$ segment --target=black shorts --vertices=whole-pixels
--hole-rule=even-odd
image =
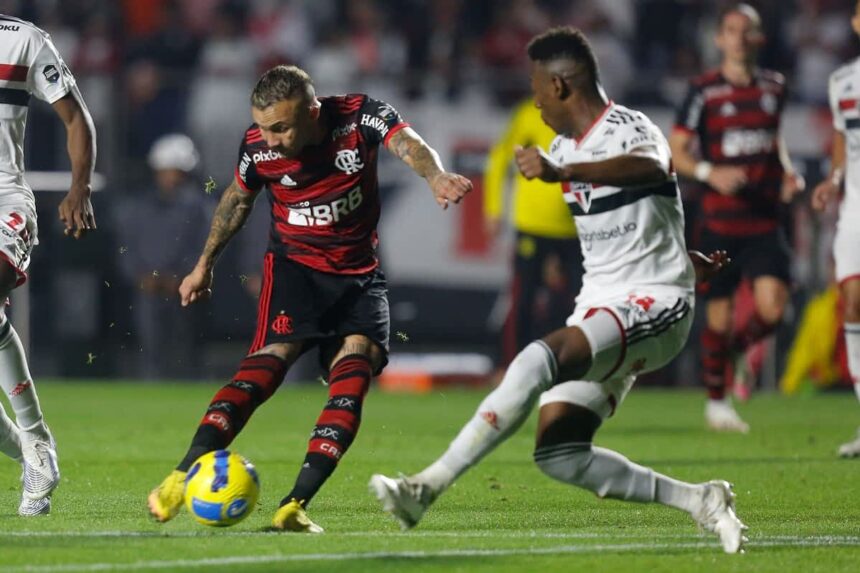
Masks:
[[[389,306],[385,276],[378,268],[364,275],[338,275],[321,272],[268,251],[264,258],[263,279],[260,297],[256,334],[249,353],[255,352],[270,344],[305,340],[304,352],[319,344],[321,365],[327,370],[344,337],[353,334],[365,335],[379,346],[383,354],[383,360],[377,372],[381,371],[387,362],[390,326]]]
[[[699,242],[699,250],[706,254],[719,249],[725,250],[733,262],[710,280],[704,295],[706,299],[731,297],[743,278],[752,280],[762,276],[772,276],[790,284],[791,250],[782,231],[774,231],[769,233],[746,236],[736,236],[717,234],[703,228]]]

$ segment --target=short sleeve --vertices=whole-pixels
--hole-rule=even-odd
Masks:
[[[382,101],[367,97],[360,111],[359,127],[365,140],[371,143],[387,145],[388,141],[393,134],[402,129],[409,126],[403,119],[399,112],[391,105]]]
[[[258,172],[253,157],[253,152],[247,143],[248,137],[247,131],[241,142],[235,174],[236,179],[245,191],[255,193],[261,190],[264,186],[265,182]]]
[[[640,112],[634,112],[634,118],[631,122],[622,124],[618,127],[617,134],[622,150],[626,154],[652,158],[657,160],[668,169],[671,154],[665,138],[659,128],[644,115]]]
[[[831,75],[828,86],[828,97],[832,115],[834,129],[840,132],[844,132],[846,129],[846,122],[837,90],[834,76]]]
[[[28,90],[38,98],[48,103],[52,104],[69,93],[75,84],[75,80],[48,36],[46,38],[30,67],[28,74]]]
[[[683,101],[676,114],[674,130],[675,129],[692,133],[697,131],[701,123],[704,100],[704,96],[697,85],[691,84]]]

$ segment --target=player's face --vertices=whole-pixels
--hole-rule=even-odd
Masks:
[[[543,121],[551,128],[558,133],[562,133],[561,108],[560,101],[557,95],[556,86],[552,80],[552,76],[544,66],[534,61],[531,65],[531,86],[535,105],[540,111]]]
[[[318,113],[318,109],[304,97],[278,101],[263,110],[252,107],[252,117],[261,130],[261,135],[268,146],[287,157],[296,157],[309,142]]]
[[[764,37],[759,24],[742,12],[731,12],[726,14],[718,31],[716,39],[717,46],[723,54],[725,59],[738,62],[746,62],[754,59],[759,48],[764,43]]]

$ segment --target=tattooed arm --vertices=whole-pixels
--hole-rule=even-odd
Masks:
[[[426,179],[437,202],[443,209],[447,208],[449,201],[457,203],[472,189],[472,184],[468,179],[458,174],[446,172],[437,152],[433,149],[410,127],[406,127],[391,135],[386,148],[403,161],[419,175]]]
[[[195,267],[190,274],[185,277],[179,288],[182,306],[185,306],[211,294],[211,287],[215,262],[229,241],[244,224],[250,214],[257,194],[246,192],[234,179],[222,195],[213,217],[209,235],[201,255]]]

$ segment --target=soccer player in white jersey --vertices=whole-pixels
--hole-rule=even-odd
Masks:
[[[831,166],[829,176],[814,189],[812,199],[813,208],[823,210],[828,202],[837,195],[844,182],[845,193],[839,209],[839,216],[834,243],[835,272],[843,305],[844,333],[848,358],[848,367],[858,399],[860,399],[860,247],[860,161],[860,59],[856,59],[836,70],[830,77],[828,90],[834,129]],[[840,446],[838,452],[841,457],[860,457],[860,428],[855,439]],[[855,6],[855,13],[851,20],[852,29],[860,36],[860,1]]]
[[[72,183],[69,191],[59,207],[59,216],[65,226],[66,234],[78,238],[96,227],[90,199],[90,181],[95,158],[95,133],[92,121],[71,74],[46,33],[29,22],[0,14],[0,166],[0,301],[6,300],[12,290],[26,281],[31,252],[37,241],[37,225],[34,194],[24,178],[23,141],[30,97],[35,96],[51,105],[66,127],[68,153],[71,161]],[[54,439],[45,423],[20,340],[0,307],[0,385],[15,415],[14,423],[0,405],[0,451],[21,464],[23,471],[23,491],[18,513],[23,516],[41,515],[50,512],[50,495],[60,481]]]
[[[735,515],[732,489],[727,482],[685,483],[636,464],[616,452],[591,445],[596,429],[617,410],[639,373],[655,370],[669,362],[682,349],[691,326],[695,272],[684,246],[682,208],[667,141],[646,115],[608,101],[599,82],[597,64],[584,34],[572,28],[555,28],[533,39],[527,50],[532,63],[532,89],[543,120],[559,134],[552,144],[550,157],[537,147],[516,150],[518,168],[525,177],[560,182],[580,233],[585,271],[583,287],[568,326],[528,345],[512,362],[499,386],[483,400],[477,411],[440,458],[420,473],[393,479],[378,474],[371,477],[370,489],[405,528],[415,526],[431,503],[463,473],[517,430],[540,400],[540,414],[534,458],[541,470],[552,478],[593,491],[599,496],[641,502],[656,502],[688,512],[698,524],[719,536],[725,552],[740,552],[745,527]],[[707,271],[710,261],[700,256],[696,270]],[[725,256],[721,252],[711,266],[719,267]]]

